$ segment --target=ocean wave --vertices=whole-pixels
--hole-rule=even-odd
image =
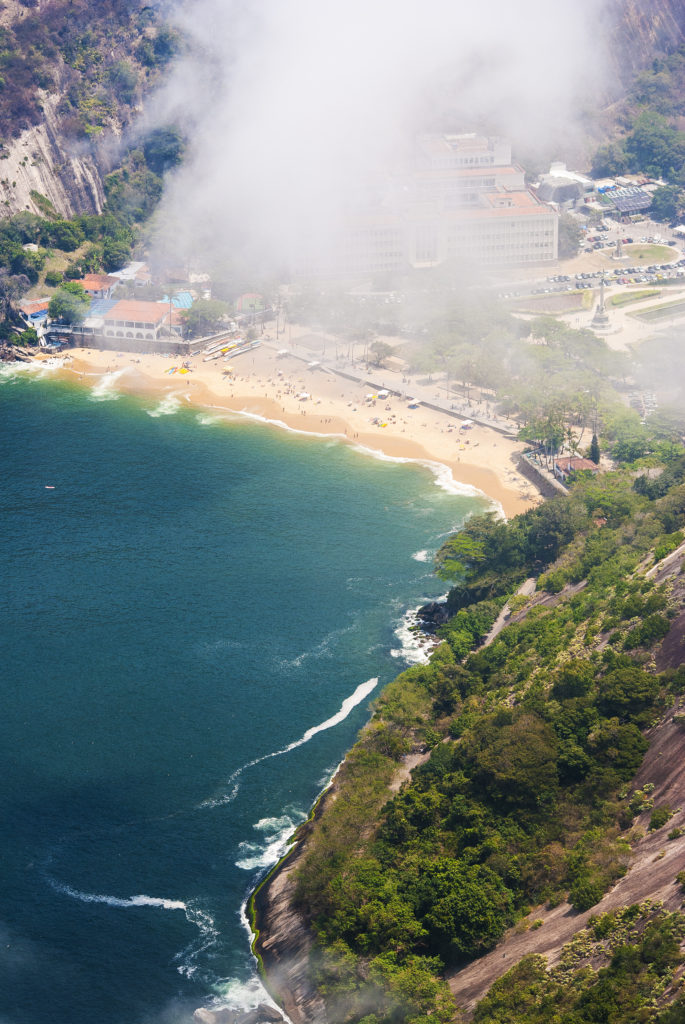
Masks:
[[[67,364],[68,360],[63,357],[52,357],[47,359],[24,362],[19,361],[8,363],[0,363],[0,383],[10,383],[28,374],[44,377],[62,368]]]
[[[187,905],[182,901],[143,895],[138,895],[127,898],[121,898],[104,894],[87,893],[51,879],[50,883],[56,891],[84,903],[98,903],[119,908],[126,908],[147,906],[171,910],[178,910],[187,911]]]
[[[403,457],[388,455],[381,451],[361,444],[353,445],[354,450],[382,461],[397,464],[412,464],[424,466],[433,472],[435,485],[448,493],[459,496],[480,497],[484,498],[488,497],[483,491],[471,485],[465,484],[455,480],[449,467],[435,460]]]
[[[204,413],[198,413],[196,416],[196,420],[200,426],[209,426],[220,422],[225,418],[217,415],[211,415]]]
[[[233,1010],[238,1015],[254,1009],[260,1004],[265,1004],[270,1006],[285,1018],[286,1024],[291,1024],[290,1019],[281,1008],[276,1005],[264,987],[258,976],[256,975],[246,981],[234,978],[223,981],[216,987],[217,997],[209,1004],[208,1009],[216,1011],[223,1009]]]
[[[378,683],[378,678],[374,677],[359,685],[351,695],[344,700],[338,712],[330,718],[306,731],[302,737],[283,748],[261,756],[236,769],[227,780],[225,792],[215,797],[211,797],[199,804],[199,808],[210,809],[230,803],[238,793],[240,777],[246,770],[267,760],[286,754],[310,741],[314,736],[321,732],[332,728],[346,719],[353,709],[373,691]]]
[[[289,839],[299,824],[306,820],[306,814],[298,811],[292,811],[279,817],[263,818],[252,827],[265,835],[261,842],[254,842],[244,841],[240,843],[239,850],[241,854],[241,858],[235,862],[236,866],[244,870],[252,871],[269,867],[277,863],[286,851]]]
[[[162,399],[155,409],[147,411],[149,416],[156,418],[167,415],[172,415],[176,413],[180,407],[179,393],[171,393]]]
[[[303,436],[319,438],[339,438],[343,440],[347,439],[344,434],[325,432],[320,432],[297,428],[293,427],[282,420],[269,418],[257,413],[243,409],[241,410],[236,410],[235,414],[258,422],[277,427],[291,433]]]
[[[418,562],[424,563],[429,561],[430,555],[428,550],[424,549],[416,552],[412,554],[411,558]]]
[[[391,656],[404,661],[409,664],[428,664],[432,651],[437,644],[429,638],[428,642],[424,633],[416,631],[419,624],[417,613],[420,606],[410,609],[405,612],[399,625],[394,632],[400,643],[400,647],[391,650]]]
[[[121,376],[127,372],[128,366],[123,368],[104,374],[98,381],[91,391],[90,400],[99,402],[116,400],[120,397],[120,393],[116,390],[114,386]]]

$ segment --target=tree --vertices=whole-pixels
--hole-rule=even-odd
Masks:
[[[200,336],[218,327],[227,315],[229,308],[226,303],[215,300],[200,299],[194,303],[191,308],[182,312],[190,337]]]
[[[382,367],[386,360],[393,352],[392,346],[385,342],[377,340],[372,343],[369,347],[369,354],[373,357],[371,361],[377,366]]]
[[[449,962],[478,954],[492,947],[500,936],[506,926],[511,909],[510,893],[496,874],[486,866],[465,864],[447,857],[440,857],[433,861],[426,861],[419,865],[419,879],[416,886],[417,914],[428,933],[430,948]]]
[[[596,434],[593,434],[591,443],[590,448],[589,456],[590,460],[594,462],[596,466],[600,464],[600,449],[598,439]]]
[[[0,269],[0,308],[3,320],[9,322],[13,321],[16,317],[16,313],[14,309],[14,305],[24,292],[29,288],[30,284],[29,278],[22,274],[9,274],[5,268]]]
[[[50,301],[48,309],[48,314],[51,319],[62,320],[69,324],[80,324],[84,320],[90,305],[90,298],[78,282],[70,281],[63,284],[55,293]]]
[[[674,185],[666,185],[658,188],[654,193],[652,198],[651,215],[655,220],[675,223],[680,220],[682,210],[685,205],[685,194],[682,189]]]
[[[175,129],[167,127],[155,129],[148,135],[143,144],[143,151],[147,165],[154,173],[160,176],[181,162],[185,146],[181,134]]]
[[[129,244],[125,241],[107,238],[103,245],[102,263],[106,272],[110,272],[121,269],[127,263],[130,258],[131,252]]]
[[[74,221],[58,220],[54,222],[44,221],[44,236],[47,243],[67,252],[71,252],[77,249],[85,239],[85,235],[80,225]]]

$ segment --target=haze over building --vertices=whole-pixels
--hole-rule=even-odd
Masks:
[[[556,259],[558,244],[558,215],[554,209],[538,199],[526,186],[522,167],[511,162],[511,145],[505,139],[469,134],[426,134],[418,136],[412,161],[406,169],[393,171],[374,197],[369,197],[350,215],[341,246],[331,254],[328,264],[313,260],[304,266],[310,272],[323,271],[368,274],[426,268],[468,260],[484,266],[535,264]]]

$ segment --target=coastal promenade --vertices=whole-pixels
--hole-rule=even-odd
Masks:
[[[320,336],[313,335],[289,341],[285,347],[270,340],[263,340],[262,344],[269,346],[277,351],[285,352],[311,367],[314,362],[317,370],[327,372],[368,387],[373,394],[385,390],[406,401],[412,400],[425,407],[461,421],[471,421],[514,440],[517,435],[518,427],[515,421],[496,415],[487,401],[468,399],[443,381],[409,374],[394,369],[374,366],[362,358],[326,360],[324,352],[318,353],[318,346],[310,347],[307,343],[308,338],[320,340]]]

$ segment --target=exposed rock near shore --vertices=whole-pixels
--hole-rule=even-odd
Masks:
[[[416,615],[417,620],[421,627],[423,632],[430,633],[435,633],[438,627],[447,622],[450,617],[450,613],[446,602],[435,601],[428,603],[417,610]]]
[[[337,797],[337,787],[334,781],[317,805],[313,818],[301,826],[297,833],[297,841],[291,852],[277,867],[252,897],[257,935],[254,949],[262,962],[270,993],[281,1005],[293,1024],[327,1024],[326,1006],[312,983],[310,968],[310,956],[314,943],[314,938],[304,917],[299,913],[294,904],[296,873],[305,852],[306,842],[314,822]]]
[[[239,1012],[229,1009],[210,1010],[202,1007],[194,1012],[194,1018],[197,1024],[283,1024],[284,1020],[283,1015],[273,1007],[261,1002],[255,1009],[244,1012]]]

